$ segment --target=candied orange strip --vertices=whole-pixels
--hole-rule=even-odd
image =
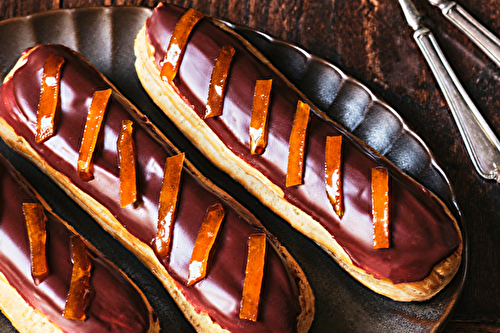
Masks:
[[[40,284],[49,274],[49,270],[47,262],[46,251],[47,234],[46,231],[46,217],[42,206],[37,203],[23,203],[22,207],[27,227],[30,248],[31,268],[32,276],[36,285]]]
[[[342,219],[344,212],[342,178],[342,136],[329,136],[326,138],[325,157],[325,166],[326,188],[327,195],[337,215]]]
[[[180,153],[180,154],[173,156],[167,158],[164,170],[164,176],[160,196],[158,219],[158,225],[157,234],[155,240],[155,250],[158,256],[162,257],[167,255],[170,253],[176,212],[180,186],[181,176],[185,153]]]
[[[221,204],[217,203],[209,207],[208,209],[197,236],[190,261],[187,286],[191,286],[206,277],[209,258],[212,248],[220,229],[225,213],[225,212]]]
[[[43,142],[54,135],[55,131],[55,125],[56,113],[59,106],[60,98],[59,89],[60,91],[60,80],[61,68],[64,62],[64,58],[51,54],[50,54],[45,61],[41,85],[40,99],[38,104],[37,113],[37,123],[35,141],[39,143]]]
[[[77,168],[79,176],[82,180],[88,181],[94,179],[92,168],[92,161],[94,153],[101,127],[108,101],[112,93],[111,89],[97,91],[95,90],[87,118],[82,140],[79,152],[79,156],[77,164]]]
[[[85,245],[79,236],[73,235],[71,238],[71,245],[73,265],[70,287],[67,297],[63,316],[66,318],[79,321],[84,321],[86,318],[86,310],[90,302],[91,289],[90,285],[91,269],[92,266],[91,259],[87,252]]]
[[[305,151],[306,137],[309,118],[310,106],[299,100],[297,106],[289,142],[289,146],[288,165],[286,177],[286,186],[289,187],[302,184],[303,180],[303,172]]]
[[[187,43],[189,37],[194,27],[204,16],[204,14],[193,9],[189,9],[180,19],[176,25],[173,32],[164,58],[162,62],[161,76],[164,81],[171,82],[175,77],[178,71]]]
[[[373,228],[373,249],[389,248],[389,182],[388,169],[381,167],[376,167],[372,169],[372,206]]]
[[[227,77],[229,72],[232,59],[235,53],[235,49],[231,46],[225,45],[220,50],[215,63],[212,73],[209,88],[208,97],[205,114],[205,118],[219,116],[222,114],[224,94],[225,94]]]
[[[250,234],[248,242],[248,252],[244,283],[239,318],[253,321],[257,321],[259,305],[264,273],[266,250],[266,234]]]
[[[136,202],[137,198],[136,173],[136,165],[135,148],[133,138],[133,122],[130,120],[123,120],[120,134],[118,140],[117,145],[119,161],[120,181],[120,206],[123,208],[132,203]]]
[[[254,91],[253,105],[249,132],[250,134],[250,146],[252,155],[262,154],[267,146],[268,136],[268,111],[270,102],[270,98],[272,86],[272,78],[267,80],[257,80]]]

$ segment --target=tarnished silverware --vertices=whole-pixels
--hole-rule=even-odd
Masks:
[[[441,0],[427,0],[433,5],[441,9],[442,14],[460,30],[465,34],[493,61],[500,67],[500,39],[483,26],[475,19],[461,6],[453,1]]]
[[[477,172],[483,177],[487,179],[493,179],[500,183],[500,142],[482,116],[466,92],[456,76],[441,50],[430,30],[421,24],[421,16],[412,3],[408,0],[398,0],[409,25],[414,31],[413,36],[434,74],[449,106],[464,142],[469,155]]]

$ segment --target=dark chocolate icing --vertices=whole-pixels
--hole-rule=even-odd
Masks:
[[[362,145],[343,130],[315,113],[311,114],[306,155],[304,185],[286,188],[285,183],[288,153],[288,142],[297,101],[300,97],[284,80],[250,53],[237,38],[214,25],[209,18],[204,18],[193,30],[174,84],[180,93],[201,117],[205,108],[211,72],[219,49],[224,45],[234,46],[236,52],[227,82],[227,88],[222,117],[205,119],[207,124],[232,152],[254,167],[282,189],[286,199],[321,223],[345,250],[354,264],[377,277],[389,278],[394,283],[419,281],[427,277],[435,265],[453,253],[462,241],[452,220],[443,207],[427,190],[409,180],[397,169]],[[391,208],[391,245],[389,249],[373,250],[371,206],[371,168],[378,165],[388,166],[390,173]],[[345,134],[343,150],[345,213],[342,221],[337,217],[326,195],[324,169],[324,153],[326,136]],[[270,110],[268,146],[262,155],[251,155],[249,145],[249,127],[255,81],[262,77],[273,78],[274,84]],[[146,30],[149,42],[154,46],[157,67],[163,59],[173,28],[185,9],[170,5],[159,5],[147,21]]]
[[[138,292],[119,272],[89,250],[93,263],[91,286],[94,291],[90,304],[86,312],[87,320],[83,322],[66,319],[62,315],[71,279],[70,233],[59,220],[50,214],[46,213],[48,220],[46,226],[48,236],[47,251],[49,270],[49,275],[42,283],[36,286],[31,275],[30,255],[28,237],[22,208],[22,204],[26,202],[36,202],[33,196],[24,190],[0,161],[0,270],[9,282],[30,305],[48,316],[49,320],[57,324],[64,332],[146,332],[149,328],[149,312],[144,300]]]
[[[163,177],[163,167],[167,156],[171,155],[172,148],[154,139],[147,118],[136,119],[135,113],[122,98],[115,94],[110,98],[94,163],[94,180],[87,182],[80,181],[76,171],[78,153],[86,117],[94,89],[109,87],[107,83],[89,66],[67,49],[59,46],[39,46],[30,54],[27,61],[3,87],[2,97],[4,103],[0,107],[0,115],[13,127],[17,134],[23,136],[48,164],[66,176],[79,188],[90,195],[103,205],[135,236],[144,243],[151,245],[156,233],[159,194]],[[261,229],[251,225],[228,203],[202,184],[185,168],[182,177],[179,203],[173,238],[172,251],[169,257],[160,259],[184,295],[199,311],[207,312],[215,322],[230,330],[240,332],[295,332],[299,313],[298,288],[281,256],[269,241],[265,278],[258,321],[252,322],[238,318],[245,269],[247,250],[246,246],[248,235]],[[57,124],[56,135],[41,145],[34,143],[37,105],[43,65],[47,56],[52,53],[65,57],[65,62],[61,76],[61,113]],[[188,267],[193,245],[207,208],[217,202],[223,204],[226,214],[209,266],[207,278],[187,289]],[[137,149],[139,202],[120,209],[118,164],[116,144],[123,118],[135,120],[134,138]]]

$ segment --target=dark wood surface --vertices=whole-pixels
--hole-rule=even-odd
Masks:
[[[247,0],[203,0],[179,1],[172,3],[202,11],[208,14],[263,30],[278,38],[301,45],[314,54],[329,60],[365,84],[375,93],[397,110],[430,147],[451,179],[466,222],[470,254],[468,275],[463,293],[445,328],[444,332],[500,332],[500,184],[483,180],[475,173],[443,97],[429,69],[412,38],[412,34],[405,22],[396,0]],[[456,72],[474,101],[496,133],[500,136],[500,70],[465,37],[441,16],[439,11],[423,0],[415,0],[416,5],[427,18],[426,23],[431,28]],[[154,6],[158,1],[92,0],[0,0],[0,20],[60,8],[69,8],[99,5],[127,5]],[[500,2],[496,0],[456,0],[495,34],[500,35]]]

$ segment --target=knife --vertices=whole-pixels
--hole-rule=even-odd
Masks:
[[[414,31],[413,37],[422,52],[439,84],[453,116],[472,162],[479,175],[486,179],[490,179],[500,182],[500,142],[475,106],[456,76],[440,48],[432,33],[428,28],[421,24],[421,16],[413,4],[408,0],[398,0],[408,24]]]

